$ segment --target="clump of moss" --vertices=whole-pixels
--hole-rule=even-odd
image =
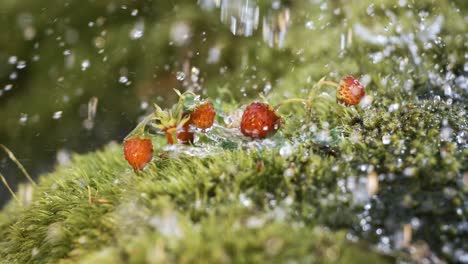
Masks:
[[[200,156],[174,152],[170,158],[156,158],[143,172],[135,174],[125,161],[120,147],[114,144],[99,152],[83,156],[76,156],[70,165],[58,168],[55,173],[41,177],[30,206],[20,206],[12,202],[1,215],[1,256],[8,261],[63,261],[67,262],[94,261],[120,262],[162,261],[193,262],[200,258],[215,262],[276,261],[280,262],[290,260],[335,262],[356,261],[357,256],[376,257],[375,261],[386,261],[385,257],[368,252],[368,246],[354,244],[345,238],[346,230],[369,242],[377,243],[386,235],[395,243],[399,243],[395,233],[400,232],[403,225],[417,219],[421,224],[413,233],[414,241],[426,241],[435,253],[449,238],[453,247],[463,248],[463,230],[449,229],[433,230],[433,226],[455,226],[463,222],[463,215],[458,212],[466,194],[460,182],[461,161],[468,154],[458,146],[453,135],[464,129],[463,118],[457,108],[440,102],[407,105],[389,113],[380,107],[354,110],[343,109],[346,118],[337,118],[336,141],[327,143],[311,140],[317,132],[308,131],[318,116],[299,115],[290,117],[284,130],[272,139],[274,143],[258,144],[253,150],[240,141],[237,149],[214,148],[216,155]],[[367,196],[366,179],[371,172],[379,176],[379,190],[377,195]],[[453,133],[451,137],[441,136],[440,130],[450,124]],[[162,151],[165,138],[155,138],[156,153]],[[287,129],[299,120],[304,124],[300,129]],[[330,112],[343,107],[330,101]],[[196,148],[210,148],[212,143],[200,143]]]
[[[312,225],[299,221],[292,221],[294,186],[283,174],[282,164],[286,162],[271,152],[261,155],[239,151],[225,151],[223,158],[215,157],[202,158],[194,157],[182,157],[178,159],[159,159],[141,174],[135,175],[123,159],[121,149],[115,145],[108,147],[103,151],[85,156],[76,156],[71,165],[57,169],[55,173],[42,177],[38,188],[34,190],[34,202],[25,208],[11,203],[2,216],[8,212],[14,212],[8,217],[2,217],[2,259],[6,261],[25,262],[31,261],[45,262],[61,260],[65,262],[96,261],[111,263],[115,261],[137,263],[142,261],[155,262],[162,261],[192,262],[202,259],[213,262],[278,261],[292,260],[336,262],[345,259],[368,257],[365,248],[346,241],[344,232],[333,232],[320,225]],[[103,203],[89,201],[88,186],[91,190],[91,198],[100,198]],[[258,174],[257,163],[260,159],[264,164],[264,170]],[[385,259],[372,253],[370,257],[380,261]],[[272,201],[277,201],[278,206],[273,206]]]

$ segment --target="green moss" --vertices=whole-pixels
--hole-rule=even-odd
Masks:
[[[76,156],[70,165],[58,168],[54,173],[41,177],[39,186],[35,188],[32,205],[21,207],[12,202],[1,215],[1,240],[0,253],[5,261],[106,261],[110,263],[118,260],[124,262],[159,261],[195,262],[199,259],[215,262],[282,262],[293,259],[306,262],[356,262],[354,255],[372,257],[378,262],[386,259],[366,251],[368,246],[362,248],[346,240],[342,229],[354,230],[358,235],[371,241],[379,239],[372,231],[362,229],[361,220],[367,214],[371,230],[382,229],[389,232],[394,231],[385,221],[393,220],[392,225],[401,226],[415,217],[441,224],[456,224],[463,218],[450,208],[458,208],[466,193],[457,184],[466,154],[451,139],[441,139],[439,132],[443,123],[450,123],[455,135],[463,128],[463,118],[455,107],[438,102],[429,102],[419,105],[408,105],[390,113],[378,108],[351,110],[343,109],[349,114],[349,118],[338,118],[341,132],[337,143],[328,147],[313,141],[314,133],[307,130],[317,117],[312,115],[290,117],[290,124],[294,124],[295,119],[302,119],[306,126],[287,135],[288,127],[272,139],[277,145],[261,144],[251,150],[246,142],[238,142],[242,148],[235,150],[218,148],[212,143],[187,148],[181,146],[167,158],[156,158],[144,172],[136,174],[129,168],[118,145],[111,145],[102,151],[84,156]],[[379,195],[369,200],[372,210],[364,210],[352,192],[345,191],[339,182],[365,177],[371,170],[381,175]],[[436,245],[443,243],[446,230],[439,230],[432,234],[416,233],[417,238],[426,240]],[[209,147],[212,155],[188,156],[186,151],[194,151]],[[105,203],[88,203],[88,185],[94,198],[105,199]],[[294,150],[288,155],[278,155],[283,147],[294,144]],[[462,233],[456,231],[451,235],[454,243],[462,243]],[[156,152],[160,152],[164,142],[162,137],[155,140]],[[389,143],[383,143],[381,138],[387,134],[391,135]],[[449,198],[443,194],[450,187],[454,192]],[[359,132],[357,143],[350,135]]]
[[[189,158],[156,160],[146,171],[138,175],[129,169],[118,146],[109,146],[106,150],[85,156],[76,156],[72,164],[58,169],[55,173],[42,177],[38,188],[34,190],[34,203],[25,208],[11,203],[6,210],[15,212],[13,216],[2,218],[1,227],[2,232],[1,253],[3,261],[23,262],[34,261],[47,262],[61,259],[65,262],[98,260],[111,263],[117,260],[125,262],[139,263],[143,261],[157,262],[167,260],[182,262],[195,262],[200,259],[212,262],[276,261],[281,262],[294,259],[306,262],[340,262],[341,258],[349,259],[350,254],[364,254],[361,248],[345,240],[343,232],[332,232],[323,227],[292,220],[289,212],[292,201],[280,202],[285,198],[295,196],[294,188],[289,179],[283,178],[281,165],[285,161],[269,153],[263,153],[264,171],[257,173],[257,154],[236,151],[223,153],[223,157]],[[88,203],[87,185],[92,189],[92,196],[108,200],[110,204]],[[267,199],[274,199],[281,203],[287,203],[283,207],[269,208]],[[385,260],[371,253],[378,260]]]

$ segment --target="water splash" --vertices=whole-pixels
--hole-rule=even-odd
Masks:
[[[263,19],[263,38],[266,43],[271,47],[282,47],[284,44],[291,17],[289,8],[285,7],[277,10],[269,10],[267,15]]]
[[[88,104],[88,110],[87,117],[83,122],[83,127],[88,130],[90,130],[94,128],[95,121],[94,123],[94,121],[96,114],[98,102],[98,98],[93,96],[89,101]]]
[[[290,9],[286,6],[282,6],[280,1],[273,1],[268,9],[264,10],[260,10],[258,2],[254,0],[199,0],[198,3],[203,9],[211,10],[216,7],[220,9],[220,19],[222,23],[228,25],[231,33],[237,36],[252,37],[259,28],[260,21],[262,21],[262,33],[264,41],[271,47],[279,48],[283,47],[288,29],[290,24],[291,16]],[[307,28],[314,27],[311,23]],[[265,14],[262,18],[261,14]]]
[[[259,15],[260,11],[258,6],[255,1],[243,0],[222,0],[221,5],[221,21],[226,24],[230,26],[231,32],[235,35],[239,35],[248,37],[253,35],[254,31],[258,28],[259,22]]]
[[[90,66],[90,61],[87,59],[86,59],[82,61],[81,65],[81,69],[82,71],[86,71]]]

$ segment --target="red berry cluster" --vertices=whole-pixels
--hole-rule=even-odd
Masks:
[[[184,113],[182,118],[188,118],[188,120],[183,124],[181,129],[177,131],[176,136],[180,143],[187,144],[193,143],[194,139],[194,132],[191,131],[191,127],[195,128],[203,132],[207,131],[213,125],[216,114],[215,110],[211,102],[207,101],[196,106],[193,111]]]
[[[148,124],[162,132],[166,137],[168,144],[173,144],[177,143],[186,144],[193,144],[195,133],[206,133],[213,125],[216,113],[214,108],[211,102],[207,100],[202,100],[196,95],[189,92],[181,94],[179,91],[175,91],[179,96],[179,101],[170,109],[163,110],[162,108],[155,104],[155,111],[146,117],[126,138],[123,145],[124,151],[124,155],[129,164],[136,170],[141,170],[152,160],[153,148],[148,133],[145,129]]]
[[[182,94],[176,90],[179,96],[179,102],[171,109],[167,110],[163,110],[157,105],[155,105],[155,112],[146,117],[127,137],[124,141],[124,157],[135,170],[141,170],[151,161],[153,154],[153,149],[151,141],[147,135],[146,137],[145,127],[149,124],[164,133],[169,144],[181,143],[182,144],[193,144],[195,133],[206,133],[213,125],[216,116],[216,112],[211,102],[207,100],[202,100],[194,94],[188,92]],[[263,139],[274,135],[279,129],[281,125],[281,118],[277,111],[281,106],[287,103],[300,102],[310,106],[311,102],[307,99],[294,98],[296,99],[287,99],[275,107],[273,107],[266,103],[254,102],[247,106],[243,113],[239,127],[241,133],[245,136],[254,139]],[[365,93],[363,85],[354,77],[349,76],[342,79],[339,84],[328,81],[320,81],[319,85],[327,84],[338,87],[337,96],[337,100],[347,106],[359,104]]]

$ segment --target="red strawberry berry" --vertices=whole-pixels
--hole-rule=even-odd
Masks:
[[[213,106],[210,102],[206,102],[204,103],[199,105],[192,111],[189,123],[196,127],[196,128],[205,130],[206,129],[210,128],[213,124],[216,113]]]
[[[242,134],[248,137],[253,138],[265,138],[275,134],[280,127],[281,123],[281,118],[278,116],[273,108],[267,104],[258,102],[254,102],[248,106],[243,113],[241,122],[240,127]]]
[[[205,103],[198,105],[192,112],[188,112],[183,114],[181,119],[186,118],[190,113],[190,118],[185,123],[177,132],[176,135],[179,142],[183,144],[189,144],[193,143],[194,139],[194,132],[190,131],[190,126],[193,126],[199,129],[205,130],[209,128],[213,125],[216,113],[213,106],[210,102],[205,102]]]
[[[194,132],[192,132],[190,131],[191,119],[190,119],[177,131],[176,135],[179,142],[183,144],[189,144],[193,143],[194,139]],[[186,117],[189,114],[184,114],[182,118],[182,119]]]
[[[364,96],[365,95],[365,91],[363,86],[355,77],[351,76],[347,76],[342,79],[339,85],[340,85],[338,90],[337,93],[337,100],[348,106],[359,104],[361,100]]]
[[[168,144],[173,145],[175,142],[173,136],[173,132],[174,132],[178,142],[182,144],[188,144],[193,143],[194,139],[194,132],[190,132],[190,126],[189,119],[183,126],[178,129],[175,125],[168,128],[164,130],[164,131]]]
[[[185,124],[180,131],[177,132],[177,137],[178,141],[182,144],[189,144],[193,143],[194,139],[194,132],[190,132],[189,129],[189,125],[187,124]]]
[[[124,147],[123,145],[124,154],[125,158],[132,167],[136,170],[142,170],[151,160],[153,156],[153,148],[152,143],[150,139],[140,138],[132,138],[124,141]]]

